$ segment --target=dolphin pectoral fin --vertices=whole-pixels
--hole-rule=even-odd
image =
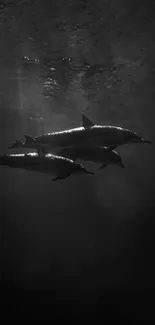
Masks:
[[[100,170],[108,166],[105,164],[104,164],[100,166],[99,169]]]
[[[152,144],[152,141],[148,140],[142,139],[142,142],[145,143]]]
[[[65,179],[71,175],[67,175],[65,176],[58,176],[52,179],[54,181]]]
[[[90,119],[83,114],[82,115],[82,126],[85,128],[91,127],[95,125]]]
[[[26,142],[26,143],[30,143],[35,142],[35,139],[27,135],[24,135]]]

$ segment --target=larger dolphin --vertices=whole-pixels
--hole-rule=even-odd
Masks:
[[[46,150],[52,152],[57,153],[60,149],[68,147],[94,147],[92,146],[105,147],[103,146],[109,147],[113,149],[118,146],[130,143],[150,143],[152,141],[146,140],[136,133],[128,129],[116,126],[102,125],[95,125],[87,118],[83,114],[83,126],[63,131],[56,132],[44,134],[34,138],[29,137],[25,135],[26,141],[22,143],[17,143],[9,147],[11,149],[15,147],[32,148],[38,149],[42,147]],[[89,120],[91,125],[89,127]]]

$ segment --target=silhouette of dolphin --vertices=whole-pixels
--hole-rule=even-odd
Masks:
[[[43,156],[41,156],[36,153],[29,153],[27,154],[8,154],[1,156],[0,157],[0,165],[5,165],[13,168],[17,168],[24,169],[28,171],[32,171],[49,174],[56,176],[53,180],[57,180],[64,179],[68,177],[72,174],[91,174],[93,175],[94,173],[85,169],[83,165],[66,158],[50,154],[46,154]]]
[[[150,140],[146,140],[136,133],[128,129],[122,127],[106,125],[91,125],[93,124],[83,113],[83,124],[84,126],[63,131],[56,132],[44,134],[40,136],[33,138],[29,136],[25,135],[26,141],[20,144],[21,147],[26,148],[33,148],[38,149],[42,147],[49,152],[57,153],[59,151],[63,148],[70,147],[90,147],[94,146],[103,147],[109,147],[114,150],[118,146],[133,143],[152,143]]]
[[[100,147],[84,147],[86,148],[81,147],[79,148],[64,148],[57,154],[64,157],[68,157],[70,159],[74,160],[80,159],[85,161],[89,161],[97,163],[102,163],[102,166],[99,168],[101,169],[109,165],[116,165],[122,168],[124,168],[124,167],[121,156],[115,151],[110,148]]]

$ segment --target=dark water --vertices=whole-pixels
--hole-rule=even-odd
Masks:
[[[78,126],[81,122],[81,113],[85,112],[96,123],[118,124],[130,128],[153,141],[153,145],[129,145],[118,149],[127,168],[109,167],[95,176],[72,176],[65,181],[52,183],[50,177],[1,167],[0,176],[2,236],[2,267],[3,298],[8,311],[15,323],[23,323],[28,320],[55,321],[96,321],[100,319],[106,323],[112,319],[120,322],[147,321],[154,320],[154,290],[155,286],[153,260],[154,252],[155,207],[154,203],[155,179],[155,150],[154,111],[155,55],[154,22],[155,6],[153,1],[82,1],[42,1],[13,1],[1,2],[0,9],[0,154],[6,153],[8,146],[16,139],[23,139],[23,134],[27,133],[33,136],[46,132]]]

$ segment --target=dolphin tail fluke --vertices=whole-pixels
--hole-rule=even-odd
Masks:
[[[91,127],[95,125],[90,119],[83,114],[82,115],[82,126],[85,128]]]

